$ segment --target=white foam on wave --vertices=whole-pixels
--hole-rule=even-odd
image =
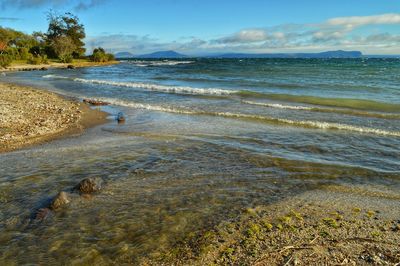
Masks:
[[[193,61],[174,61],[170,60],[158,61],[151,61],[141,60],[138,60],[134,61],[128,61],[128,62],[137,66],[145,67],[150,66],[171,66],[183,64],[190,64],[195,62]]]
[[[109,102],[112,104],[140,109],[180,114],[195,115],[204,115],[225,117],[229,118],[250,119],[259,120],[274,123],[284,124],[309,128],[328,130],[339,130],[378,135],[400,137],[400,131],[389,131],[381,129],[355,126],[346,124],[318,121],[298,120],[294,120],[257,115],[243,114],[227,112],[214,112],[190,110],[183,108],[167,107],[156,105],[137,103],[128,101],[105,98],[100,99]]]
[[[45,78],[66,79],[70,79],[76,82],[91,84],[109,85],[113,86],[124,87],[145,89],[153,91],[163,92],[167,93],[184,94],[209,95],[229,95],[237,93],[239,91],[230,90],[215,88],[199,88],[183,86],[172,86],[153,84],[149,83],[131,82],[122,82],[102,80],[93,79],[71,78],[63,76],[55,75],[46,75],[42,77]]]
[[[59,79],[71,79],[68,77],[63,76],[52,74],[48,74],[50,75],[45,75],[41,77],[43,78],[52,79],[50,78]]]
[[[280,104],[266,103],[250,101],[242,101],[242,103],[253,105],[266,107],[271,108],[285,109],[292,110],[302,110],[318,112],[333,113],[352,115],[367,117],[371,117],[389,119],[399,119],[400,115],[393,113],[380,113],[364,111],[353,110],[343,109],[330,108],[320,107],[313,107],[293,105],[286,105]]]
[[[300,106],[288,105],[276,104],[268,103],[264,103],[249,101],[241,101],[246,104],[262,106],[281,109],[299,110],[313,110],[313,108],[312,107]]]

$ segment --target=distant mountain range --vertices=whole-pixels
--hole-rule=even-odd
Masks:
[[[115,57],[118,58],[133,58],[134,56],[135,55],[129,52],[117,52],[119,53],[115,53]]]
[[[330,51],[318,53],[273,53],[259,54],[237,53],[231,53],[209,56],[215,58],[360,58],[364,55],[359,51],[345,51],[339,50],[337,51]]]
[[[372,56],[367,55],[365,56],[359,51],[348,51],[338,50],[336,51],[331,51],[316,53],[265,53],[261,54],[243,53],[232,53],[218,54],[198,56],[190,56],[186,55],[173,51],[160,51],[152,53],[140,55],[135,55],[129,52],[120,52],[115,54],[115,57],[119,59],[126,58],[148,58],[152,59],[157,58],[165,58],[169,59],[178,58],[199,57],[212,58],[353,58],[371,57],[391,58],[398,57],[400,56],[370,55]]]
[[[174,51],[159,51],[154,53],[139,55],[134,55],[128,52],[124,52],[116,53],[115,56],[117,58],[184,58],[189,56],[178,53]]]

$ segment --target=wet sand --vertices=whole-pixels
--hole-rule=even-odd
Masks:
[[[0,152],[5,152],[18,149],[32,145],[46,142],[63,137],[81,133],[85,128],[105,123],[107,114],[97,110],[93,110],[85,104],[70,100],[50,92],[32,88],[0,83]]]

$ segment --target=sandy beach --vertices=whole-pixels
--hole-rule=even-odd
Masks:
[[[31,145],[45,142],[68,135],[78,134],[88,127],[105,122],[107,114],[97,110],[93,110],[85,104],[70,100],[50,92],[29,87],[18,86],[10,84],[0,83],[0,152],[10,151]]]
[[[400,197],[389,193],[368,193],[368,189],[361,188],[350,191],[347,187],[337,186],[327,186],[295,196],[273,204],[244,209],[242,213],[231,220],[224,221],[207,231],[203,231],[197,234],[190,234],[172,249],[160,253],[155,252],[150,259],[143,261],[142,265],[296,265],[396,265],[400,260],[400,222],[397,212],[393,212]]]
[[[26,71],[43,70],[47,70],[53,68],[62,68],[60,69],[71,67],[76,68],[87,67],[91,67],[102,66],[118,64],[119,62],[120,61],[100,62],[83,61],[85,60],[78,61],[78,60],[72,63],[66,63],[50,62],[46,64],[41,64],[35,65],[24,63],[16,62],[12,63],[9,67],[5,68],[0,68],[0,73],[4,72],[3,73],[19,71]]]

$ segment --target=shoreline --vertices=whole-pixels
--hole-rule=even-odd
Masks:
[[[297,265],[398,265],[400,258],[400,221],[395,210],[400,196],[384,193],[366,196],[362,193],[349,193],[347,188],[333,185],[316,189],[266,205],[261,205],[245,209],[235,218],[226,220],[208,229],[192,232],[176,243],[170,249],[157,251],[142,260],[140,265]]]
[[[36,88],[5,83],[0,83],[0,153],[9,152],[45,143],[54,140],[75,135],[80,134],[86,129],[106,122],[108,114],[102,111],[92,109],[86,104],[75,101],[54,93]]]
[[[60,69],[67,69],[69,65],[74,67],[72,68],[94,67],[105,66],[119,64],[120,62],[116,60],[115,61],[105,62],[80,61],[69,63],[63,63],[51,62],[47,64],[43,64],[35,65],[24,63],[23,64],[17,63],[12,63],[10,67],[4,68],[0,68],[0,73],[12,72],[23,71],[33,71],[37,70],[45,71],[49,69],[59,68]]]

